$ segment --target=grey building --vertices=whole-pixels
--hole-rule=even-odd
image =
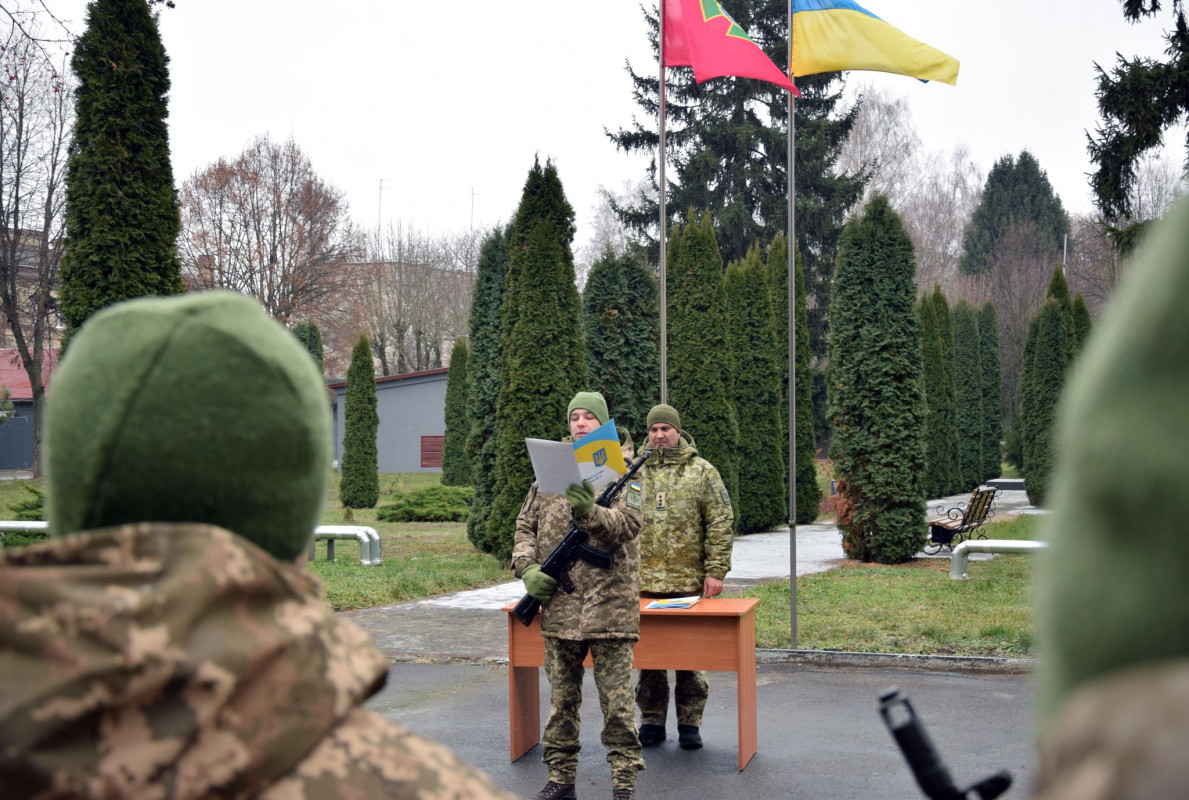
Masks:
[[[9,388],[13,405],[13,413],[0,427],[0,471],[30,471],[34,464],[33,402],[30,381],[20,361],[19,352],[14,348],[2,348],[0,352],[0,385]],[[43,374],[46,386],[57,363],[58,349],[50,349],[44,355]]]
[[[379,473],[440,472],[445,431],[444,411],[448,368],[437,369],[376,379],[377,407],[379,421],[377,439]],[[330,384],[329,388],[334,394],[332,405],[334,425],[334,460],[341,463],[343,449],[346,382]]]

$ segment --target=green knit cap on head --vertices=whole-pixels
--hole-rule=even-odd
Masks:
[[[325,387],[309,354],[289,332],[263,312],[255,300],[230,292],[220,291],[166,298],[144,298],[121,303],[96,314],[78,331],[53,378],[47,401],[45,450],[48,521],[54,535],[138,522],[182,522],[214,524],[243,536],[279,559],[292,560],[304,551],[322,514],[331,458],[331,422]]]
[[[666,404],[658,404],[653,407],[648,414],[646,420],[646,425],[650,428],[653,424],[660,423],[665,423],[676,429],[680,430],[680,416],[676,409],[670,405]]]
[[[570,402],[567,411],[567,421],[575,409],[584,409],[593,413],[601,424],[605,424],[610,418],[606,402],[603,396],[597,392],[578,392]]]

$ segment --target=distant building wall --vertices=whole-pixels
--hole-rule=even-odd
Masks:
[[[15,401],[13,414],[0,427],[0,471],[32,470],[34,461],[34,446],[32,402]]]
[[[448,369],[442,369],[376,379],[377,407],[379,419],[377,438],[379,473],[424,472],[440,472],[441,437],[445,434],[444,410]],[[334,421],[334,459],[341,464],[344,434],[344,411],[346,383],[337,383],[330,386],[335,396],[332,410]]]

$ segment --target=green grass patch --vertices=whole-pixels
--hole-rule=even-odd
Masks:
[[[924,559],[893,566],[848,562],[837,569],[798,578],[798,648],[863,652],[1018,657],[1034,656],[1035,617],[1029,588],[1036,555],[998,555],[988,561],[972,562],[968,581],[952,581],[949,577],[949,559]],[[766,583],[739,596],[760,598],[757,614],[757,646],[771,648],[790,648],[790,611],[788,580]],[[1033,539],[1037,517],[1021,516],[986,525],[987,539]]]

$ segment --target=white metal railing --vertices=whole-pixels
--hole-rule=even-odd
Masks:
[[[1015,540],[980,539],[962,541],[953,548],[951,556],[950,579],[955,580],[968,580],[967,570],[970,553],[997,553],[1010,554],[1033,553],[1048,547],[1048,543],[1043,541]]]

